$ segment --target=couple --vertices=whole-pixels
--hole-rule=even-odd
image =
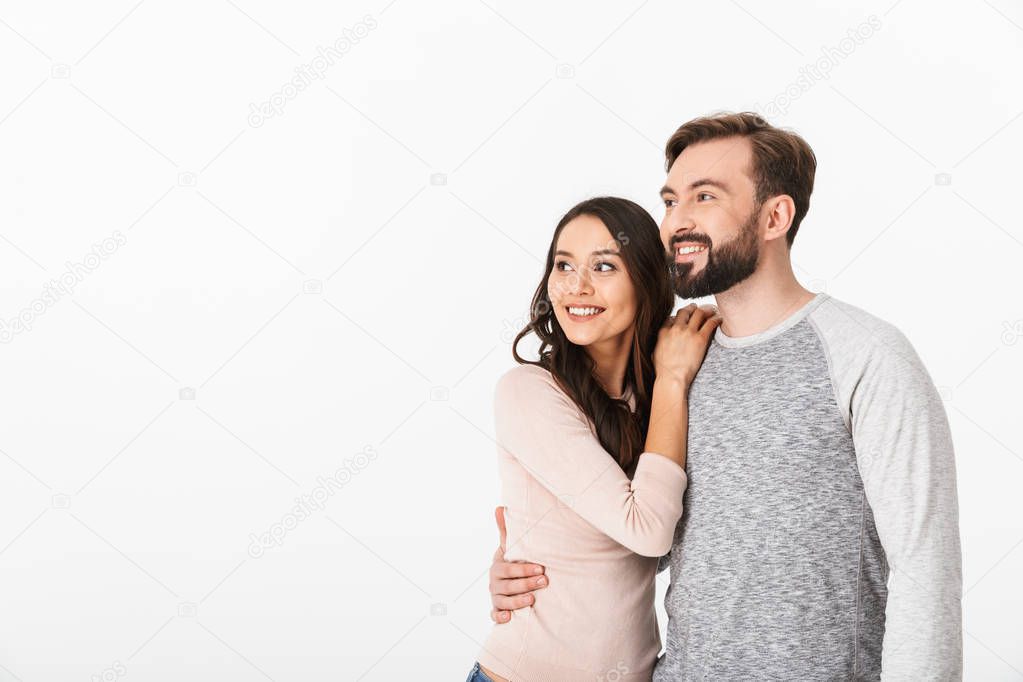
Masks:
[[[953,445],[941,399],[914,349],[899,329],[845,302],[801,287],[793,273],[789,250],[809,206],[816,165],[815,153],[799,135],[773,127],[752,113],[700,117],[681,126],[667,142],[661,229],[639,205],[607,196],[584,201],[569,211],[555,228],[543,278],[532,299],[532,320],[514,340],[515,367],[498,379],[494,410],[503,503],[497,513],[502,538],[490,572],[494,624],[468,680],[522,682],[728,680],[958,680],[962,673],[961,562]],[[667,637],[663,654],[654,606],[655,574],[670,566]],[[530,332],[540,337],[539,362],[525,361],[516,344]],[[687,300],[714,295],[718,307],[688,305],[671,317],[675,294]]]

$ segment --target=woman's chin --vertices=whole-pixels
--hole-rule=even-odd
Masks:
[[[591,345],[601,340],[601,335],[597,333],[590,333],[592,332],[565,329],[565,334],[569,341],[578,346],[586,346]]]

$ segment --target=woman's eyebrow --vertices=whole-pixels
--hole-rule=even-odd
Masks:
[[[607,255],[620,256],[620,251],[613,250],[609,249],[602,249],[594,251],[589,255]],[[557,250],[554,255],[558,255],[570,257],[574,257],[572,253],[568,251],[562,250]]]

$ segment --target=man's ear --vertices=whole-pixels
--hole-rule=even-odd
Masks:
[[[795,209],[794,202],[789,195],[779,195],[766,200],[764,209],[767,213],[767,227],[765,235],[765,242],[780,238],[784,238],[791,226],[794,218]]]

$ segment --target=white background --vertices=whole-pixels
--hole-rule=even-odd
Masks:
[[[577,200],[604,192],[633,198],[659,218],[664,142],[680,123],[715,110],[758,109],[805,136],[818,156],[817,190],[792,252],[800,280],[895,323],[913,342],[945,397],[957,449],[965,575],[966,676],[972,680],[1023,680],[1023,513],[1023,435],[1018,392],[1023,353],[1019,152],[1023,143],[1023,5],[1010,0],[939,3],[881,0],[828,9],[816,3],[586,3],[377,0],[347,3],[145,0],[135,3],[0,3],[0,318],[9,322],[26,311],[32,327],[10,335],[0,357],[0,680],[463,680],[490,626],[486,574],[497,537],[491,513],[498,497],[490,401],[495,378],[512,364],[508,339],[523,325],[555,222]],[[257,126],[250,125],[250,106],[267,100],[347,30],[363,34],[325,73]],[[249,554],[251,538],[285,522],[297,499],[346,465],[359,470],[259,558]],[[56,300],[42,304],[43,287],[119,230],[125,239]],[[833,61],[829,76],[797,83],[801,73],[873,16],[881,28]]]

